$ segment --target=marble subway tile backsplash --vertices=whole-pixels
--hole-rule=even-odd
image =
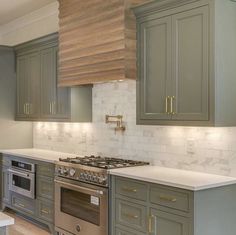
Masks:
[[[117,82],[93,85],[93,123],[34,123],[34,147],[78,154],[81,155],[91,154],[140,160],[146,160],[156,165],[218,174],[236,176],[236,127],[219,128],[195,127],[144,126],[136,126],[136,85],[135,81],[127,81],[123,82]],[[113,124],[105,124],[105,114],[114,115],[123,115],[126,127],[126,131],[123,134],[119,132],[115,133]]]

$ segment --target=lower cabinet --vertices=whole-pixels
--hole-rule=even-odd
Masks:
[[[40,218],[49,222],[53,222],[54,212],[54,207],[53,203],[48,201],[49,200],[38,200],[37,205],[37,216]]]
[[[150,215],[149,234],[156,235],[189,235],[189,219],[188,219],[184,217],[169,213],[155,209],[150,209]]]
[[[50,230],[51,234],[54,234],[54,164],[37,161],[17,157],[8,155],[3,155],[0,167],[1,167],[1,195],[2,209],[10,208],[18,212],[23,214],[34,221],[38,222],[47,226]],[[5,162],[11,162],[11,160],[19,160],[23,162],[30,162],[36,165],[36,194],[35,199],[30,198],[9,190],[9,170],[10,164],[5,164]]]
[[[9,176],[8,167],[4,166],[2,166],[1,179],[2,177],[1,192],[2,202],[8,204],[9,204],[11,200],[10,200],[9,183]]]
[[[29,198],[16,193],[12,193],[11,199],[11,203],[12,207],[18,210],[20,210],[29,214],[34,215],[35,215],[36,207],[36,203],[34,199],[31,199]]]
[[[236,227],[235,219],[236,211],[236,206],[235,202],[236,194],[236,184],[229,185],[201,190],[195,191],[188,190],[141,181],[118,176],[111,176],[111,210],[112,218],[110,224],[111,235],[223,235],[235,235]]]

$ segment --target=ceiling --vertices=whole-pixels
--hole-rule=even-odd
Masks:
[[[40,8],[46,5],[56,1],[57,0],[0,0],[0,25],[2,25],[11,21],[22,16],[27,14]]]

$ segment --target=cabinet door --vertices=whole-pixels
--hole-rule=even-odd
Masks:
[[[39,118],[40,114],[40,56],[39,52],[35,52],[28,55],[28,60],[27,69],[28,75],[27,79],[28,85],[28,93],[29,95],[28,100],[28,115],[30,118],[35,119]]]
[[[17,117],[27,119],[35,119],[39,117],[40,109],[39,105],[40,83],[40,57],[38,52],[34,52],[36,53],[31,53],[20,56],[18,56],[17,61]]]
[[[56,114],[55,106],[56,102],[56,86],[57,88],[56,79],[56,61],[55,63],[56,57],[54,52],[54,48],[48,48],[41,51],[41,117],[44,118],[50,118]]]
[[[26,105],[28,101],[29,94],[28,93],[28,84],[27,77],[28,79],[27,70],[27,66],[28,60],[27,55],[23,55],[25,56],[18,56],[17,59],[17,117],[21,118],[26,116]]]
[[[189,225],[188,227],[189,222],[187,218],[180,216],[161,211],[155,209],[151,209],[151,216],[152,222],[150,227],[150,231],[149,231],[151,235],[189,235]]]
[[[68,88],[57,88],[57,47],[53,46],[53,47],[45,49],[41,51],[41,117],[44,118],[49,119],[66,118],[68,114],[68,97],[69,99],[68,92]]]
[[[71,107],[71,98],[70,93],[71,95],[71,89],[66,87],[58,87],[57,85],[56,93],[56,97],[57,103],[56,107],[57,113],[57,118],[66,119],[70,119]],[[58,61],[59,61],[58,56],[58,48],[55,48],[54,51],[55,51],[56,59],[56,84],[58,84],[58,68],[59,70]]]
[[[9,175],[8,168],[4,167],[2,167],[2,188],[1,186],[2,190],[2,199],[3,203],[10,204],[10,198],[9,183]]]
[[[138,86],[137,93],[138,91],[137,100],[138,120],[162,120],[170,119],[172,115],[168,115],[166,109],[167,96],[171,93],[171,17],[166,17],[158,19],[150,21],[146,21],[139,24],[138,45],[138,49],[139,53],[138,57],[139,61],[139,75]]]
[[[177,14],[172,16],[172,22],[173,54],[172,58],[173,72],[173,89],[172,93],[174,97],[173,104],[173,110],[176,114],[173,115],[172,119],[177,120],[208,120],[208,82],[209,78],[208,69],[208,46],[209,42],[208,31],[208,7],[204,6],[199,8]]]

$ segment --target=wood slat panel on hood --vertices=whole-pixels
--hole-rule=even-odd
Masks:
[[[146,2],[147,0],[90,0],[86,1],[76,0],[59,0],[59,64],[59,86],[68,86],[90,84],[115,80],[136,79],[136,24],[134,15],[130,7],[134,5]]]

